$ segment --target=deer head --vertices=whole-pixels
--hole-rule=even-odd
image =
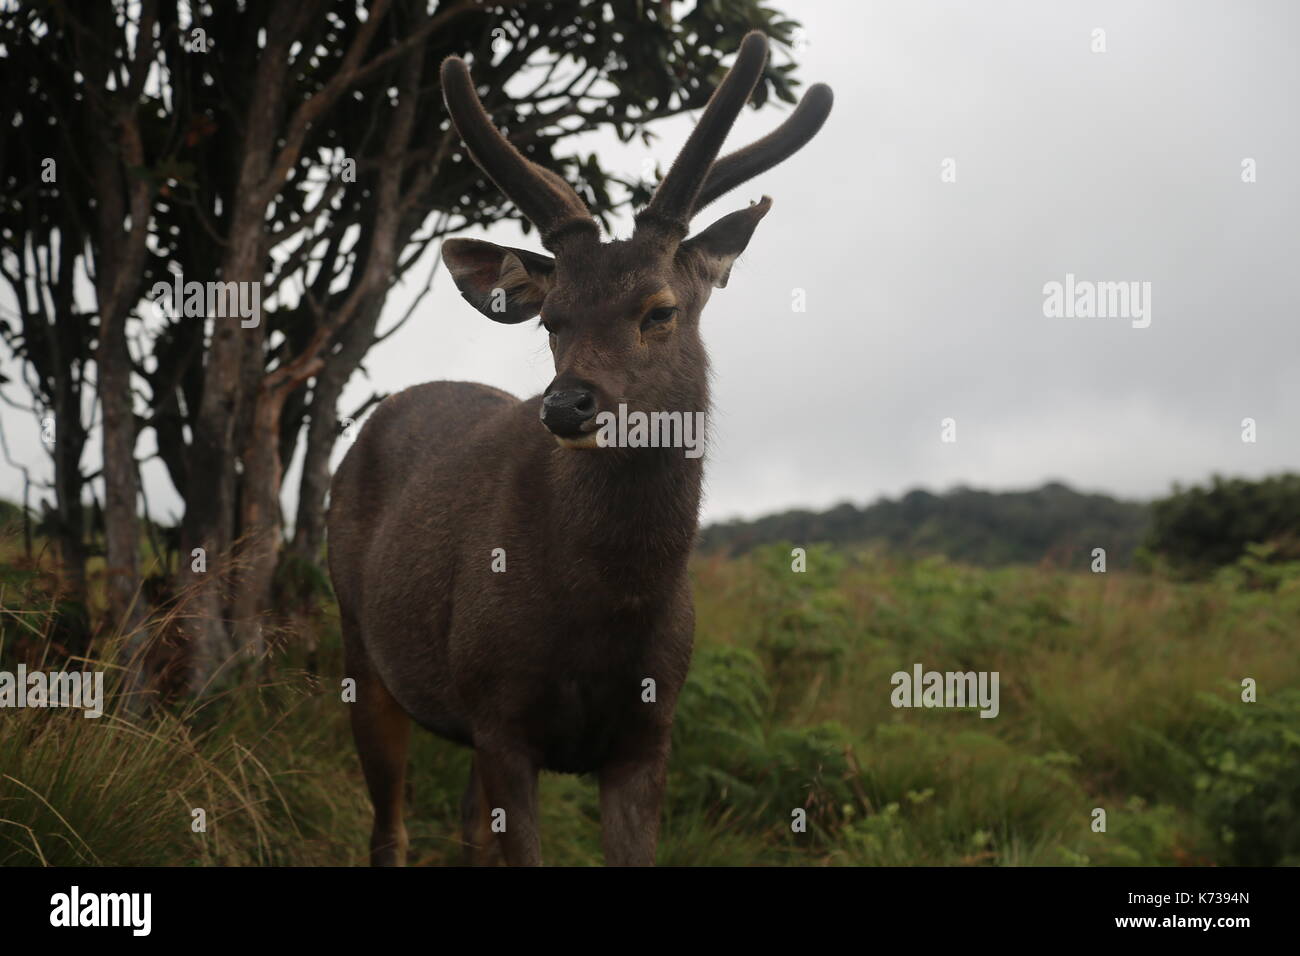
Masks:
[[[699,317],[714,288],[725,288],[733,264],[772,205],[769,197],[723,217],[688,239],[692,217],[719,197],[791,156],[817,133],[832,107],[831,89],[820,83],[809,88],[792,114],[772,134],[717,160],[723,141],[762,73],[768,53],[766,37],[753,31],[743,41],[734,64],[712,96],[700,120],[648,204],[635,218],[636,227],[631,239],[601,242],[599,226],[579,196],[561,177],[524,157],[493,125],[476,94],[467,66],[458,56],[445,59],[441,72],[445,100],[454,124],[477,164],[536,227],[550,256],[472,239],[448,239],[441,255],[464,298],[491,320],[514,325],[540,315],[548,336],[556,374],[544,393],[540,419],[563,447],[595,447],[596,415],[625,404],[630,411],[702,411],[707,403],[708,360],[699,334]]]

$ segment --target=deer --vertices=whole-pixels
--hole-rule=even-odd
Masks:
[[[525,401],[488,385],[443,381],[408,387],[377,404],[332,478],[327,528],[329,569],[339,609],[346,675],[355,681],[349,719],[374,812],[370,864],[405,865],[408,846],[402,802],[412,724],[473,750],[461,806],[463,861],[469,865],[541,865],[538,806],[539,771],[594,775],[598,785],[602,851],[606,865],[654,865],[676,700],[687,676],[694,640],[694,606],[688,566],[698,528],[704,460],[672,447],[630,447],[600,440],[596,422],[621,403],[633,411],[709,409],[709,363],[700,333],[700,314],[715,288],[726,288],[733,264],[772,205],[766,196],[688,238],[693,215],[730,191],[788,158],[816,135],[832,108],[831,88],[816,83],[776,130],[719,159],[722,143],[766,67],[768,40],[758,31],[747,34],[682,149],[638,215],[631,238],[605,240],[588,206],[562,176],[525,157],[490,120],[463,59],[449,56],[440,67],[445,106],[471,158],[538,232],[545,254],[468,238],[446,239],[441,256],[462,297],[491,321],[513,325],[541,317],[556,373],[544,392]]]

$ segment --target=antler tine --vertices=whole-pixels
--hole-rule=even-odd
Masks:
[[[450,56],[443,61],[441,71],[444,99],[453,123],[476,163],[498,187],[538,229],[543,246],[552,251],[564,236],[576,231],[598,234],[598,226],[582,199],[559,175],[547,170],[523,156],[492,123],[475,90],[469,69],[460,57]]]
[[[768,53],[767,39],[761,32],[751,31],[743,40],[733,66],[713,94],[702,117],[646,207],[637,217],[638,225],[655,224],[677,230],[684,236],[687,231],[695,202],[707,175],[733,123],[750,96],[762,72]]]
[[[697,212],[736,187],[781,163],[800,149],[816,135],[830,113],[833,103],[833,95],[830,87],[820,83],[809,87],[791,115],[771,133],[743,148],[716,161],[709,172],[692,212]]]

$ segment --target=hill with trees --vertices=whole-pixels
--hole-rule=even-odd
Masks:
[[[1248,555],[1266,563],[1300,560],[1300,474],[1288,473],[1257,479],[1213,477],[1206,487],[1174,485],[1169,495],[1151,502],[1124,501],[1104,494],[1086,494],[1055,481],[1031,491],[993,492],[961,487],[939,494],[916,489],[897,499],[883,498],[862,508],[846,502],[826,511],[791,510],[751,520],[736,520],[713,524],[700,531],[699,550],[706,554],[740,555],[767,544],[879,546],[897,555],[918,557],[940,555],[957,562],[987,566],[1045,562],[1064,567],[1086,567],[1095,547],[1105,548],[1108,568],[1160,562],[1181,577],[1203,577]]]
[[[1106,548],[1108,566],[1128,566],[1151,527],[1151,506],[1146,503],[1123,501],[1106,495],[1082,493],[1060,483],[1050,483],[1032,491],[994,492],[958,487],[940,495],[917,489],[897,499],[883,498],[863,508],[846,502],[827,511],[791,510],[753,520],[732,521],[710,525],[702,530],[699,545],[701,552],[738,555],[765,544],[784,540],[797,544],[882,545],[890,551],[918,556],[943,555],[955,561],[984,566],[1044,561],[1068,566],[1088,561],[1093,547]]]

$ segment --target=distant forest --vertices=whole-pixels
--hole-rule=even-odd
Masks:
[[[1122,501],[1107,495],[1084,494],[1056,481],[1032,491],[991,492],[959,487],[939,495],[918,489],[896,500],[885,498],[863,508],[845,503],[825,511],[790,510],[749,521],[729,521],[707,526],[700,533],[699,549],[702,553],[737,555],[766,544],[782,541],[794,544],[880,545],[892,552],[915,556],[938,555],[969,564],[988,565],[1048,563],[1082,568],[1091,561],[1092,548],[1106,548],[1106,567],[1128,568],[1140,553],[1159,557],[1172,567],[1195,576],[1233,562],[1255,546],[1257,556],[1269,560],[1300,560],[1300,474],[1289,473],[1256,480],[1215,476],[1207,486],[1175,487],[1167,497],[1151,502]]]
[[[1049,562],[1066,565],[1089,561],[1092,548],[1105,547],[1108,566],[1127,567],[1150,530],[1153,512],[1149,503],[1124,501],[1102,494],[1083,494],[1061,483],[1050,483],[1034,491],[992,492],[960,487],[939,495],[916,489],[896,500],[883,498],[861,509],[847,502],[823,512],[792,510],[749,521],[733,521],[710,525],[702,530],[698,547],[705,553],[739,554],[770,542],[882,545],[891,551],[918,556],[943,555],[955,561],[980,565]]]
[[[699,551],[735,555],[774,541],[789,541],[795,544],[882,545],[892,551],[914,555],[941,554],[956,561],[978,564],[1038,563],[1046,558],[1055,563],[1067,564],[1083,561],[1094,548],[1105,548],[1107,566],[1126,567],[1151,526],[1151,506],[1144,503],[1123,501],[1101,494],[1083,494],[1063,484],[1053,483],[1029,492],[982,492],[969,488],[957,488],[940,495],[917,489],[897,499],[883,498],[863,508],[845,503],[827,511],[792,510],[756,519],[710,524],[699,533]]]

